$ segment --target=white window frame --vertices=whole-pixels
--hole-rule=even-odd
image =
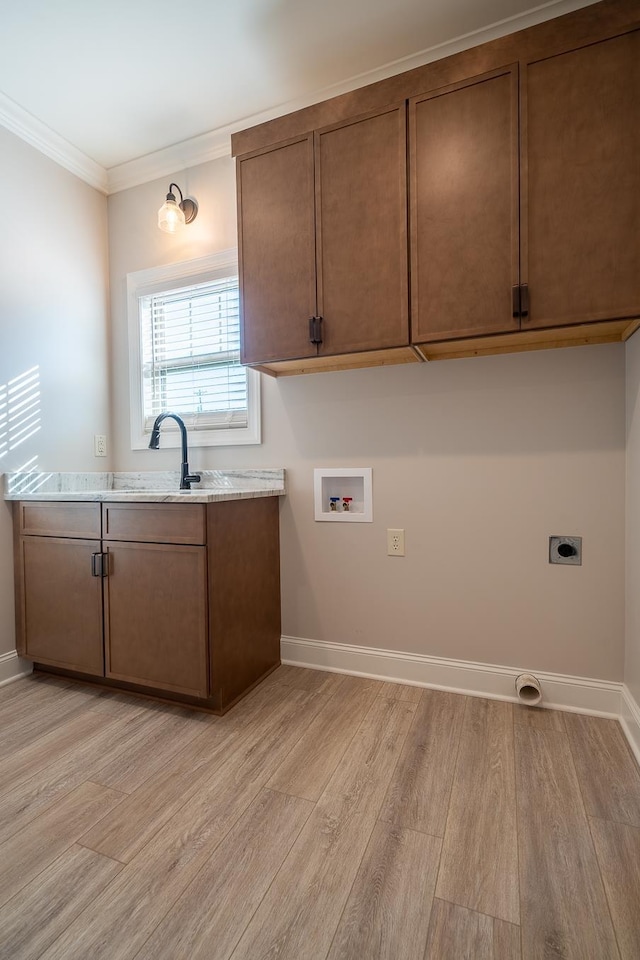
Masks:
[[[143,391],[141,333],[139,301],[142,296],[158,293],[179,287],[182,282],[185,287],[238,274],[237,250],[230,249],[198,259],[156,267],[127,274],[127,297],[129,349],[130,410],[131,450],[144,449],[148,447],[151,430],[145,427]],[[201,429],[189,431],[189,447],[261,444],[260,373],[247,367],[247,407],[248,421],[246,427]],[[162,432],[162,447],[180,447],[180,433],[172,421],[164,421]]]

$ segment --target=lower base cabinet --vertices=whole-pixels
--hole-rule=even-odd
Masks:
[[[280,662],[279,522],[277,497],[203,504],[143,503],[57,503],[25,501],[15,504],[16,602],[19,654],[44,668],[92,679],[103,678],[104,683],[191,703],[222,712]]]

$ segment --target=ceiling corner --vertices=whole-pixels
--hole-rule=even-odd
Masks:
[[[83,181],[103,193],[107,193],[108,181],[106,169],[89,157],[5,95],[0,92],[0,124]]]

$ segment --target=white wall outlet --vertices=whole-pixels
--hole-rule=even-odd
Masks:
[[[387,529],[387,554],[390,556],[405,556],[405,533],[404,529]]]
[[[94,457],[107,457],[107,439],[106,435],[94,435]]]

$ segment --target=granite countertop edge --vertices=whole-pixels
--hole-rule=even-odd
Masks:
[[[284,496],[286,492],[284,469],[267,470],[201,471],[202,482],[188,491],[179,491],[179,473],[175,471],[147,473],[8,473],[4,475],[4,499],[10,501],[114,502],[203,503],[277,496]]]
[[[212,492],[208,493],[187,491],[165,492],[90,491],[22,494],[24,493],[5,494],[4,499],[8,501],[115,502],[137,502],[202,503],[276,496],[284,496],[285,490],[266,490]]]

